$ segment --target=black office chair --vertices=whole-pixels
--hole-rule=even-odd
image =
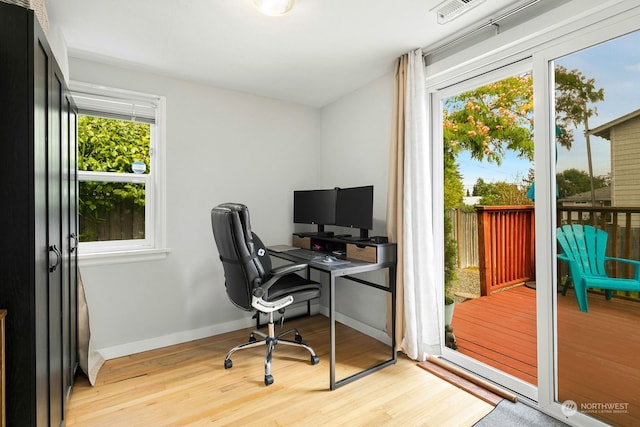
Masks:
[[[311,364],[316,365],[320,361],[312,348],[303,342],[297,328],[290,329],[275,335],[274,312],[284,313],[284,308],[295,302],[303,302],[320,297],[320,284],[302,277],[294,272],[307,269],[307,264],[287,265],[273,269],[268,252],[258,236],[251,232],[248,208],[244,205],[236,203],[224,203],[212,209],[211,218],[213,233],[224,269],[226,292],[233,304],[246,311],[256,311],[268,315],[268,335],[256,330],[250,333],[249,342],[234,347],[227,354],[224,362],[225,370],[232,367],[231,355],[237,350],[264,345],[268,347],[265,359],[265,385],[272,385],[271,364],[272,354],[277,343],[304,348],[311,354]],[[281,339],[283,336],[294,332],[294,340]],[[256,339],[256,335],[261,336],[261,340]]]

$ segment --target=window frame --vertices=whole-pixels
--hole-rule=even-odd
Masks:
[[[79,242],[78,253],[79,263],[84,266],[145,261],[164,259],[169,251],[166,247],[165,162],[165,121],[166,101],[165,97],[120,89],[111,88],[80,82],[70,82],[71,90],[78,107],[78,116],[94,116],[120,120],[148,122],[151,126],[150,145],[150,173],[146,174],[85,171],[77,170],[78,182],[85,181],[145,183],[145,239],[116,240],[89,242]],[[141,119],[136,117],[135,107],[142,104],[143,115]]]

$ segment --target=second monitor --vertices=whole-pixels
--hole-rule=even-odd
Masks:
[[[368,238],[368,230],[373,228],[373,185],[348,188],[339,188],[337,192],[336,207],[336,218],[335,225],[347,227],[358,228],[359,232],[360,238],[364,239]]]

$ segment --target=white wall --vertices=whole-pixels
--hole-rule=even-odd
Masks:
[[[394,73],[391,72],[360,89],[323,108],[321,127],[321,180],[323,188],[374,185],[374,229],[370,231],[370,235],[385,235],[389,148],[390,143],[394,86]],[[385,330],[386,297],[383,293],[343,279],[338,279],[336,286],[336,310],[348,317],[380,331]],[[344,229],[332,227],[336,232],[358,234],[357,230]],[[384,280],[384,274],[371,274],[371,279],[377,281]],[[328,292],[323,292],[323,306],[327,306]]]
[[[206,86],[144,72],[111,66],[83,59],[70,58],[70,78],[74,80],[166,96],[166,163],[167,245],[171,250],[165,261],[158,261],[81,267],[89,307],[94,346],[109,358],[202,337],[251,325],[250,315],[237,309],[229,302],[224,289],[222,267],[217,257],[210,225],[210,209],[219,203],[233,201],[249,205],[253,228],[267,244],[289,243],[292,230],[292,191],[297,188],[312,188],[320,183],[322,165],[316,161],[321,155],[320,110],[294,104]]]

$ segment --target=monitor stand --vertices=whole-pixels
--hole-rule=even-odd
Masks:
[[[332,237],[334,234],[334,232],[330,231],[325,231],[324,229],[324,225],[322,224],[318,224],[317,227],[317,232],[315,235],[319,237]]]
[[[367,241],[369,241],[368,230],[369,229],[360,229],[360,235],[358,236],[351,236],[345,237],[342,239],[346,240],[358,242]]]
[[[295,233],[301,236],[308,237],[333,237],[335,232],[331,231],[325,231],[324,229],[324,225],[322,224],[317,224],[317,231],[315,232],[305,232]]]

